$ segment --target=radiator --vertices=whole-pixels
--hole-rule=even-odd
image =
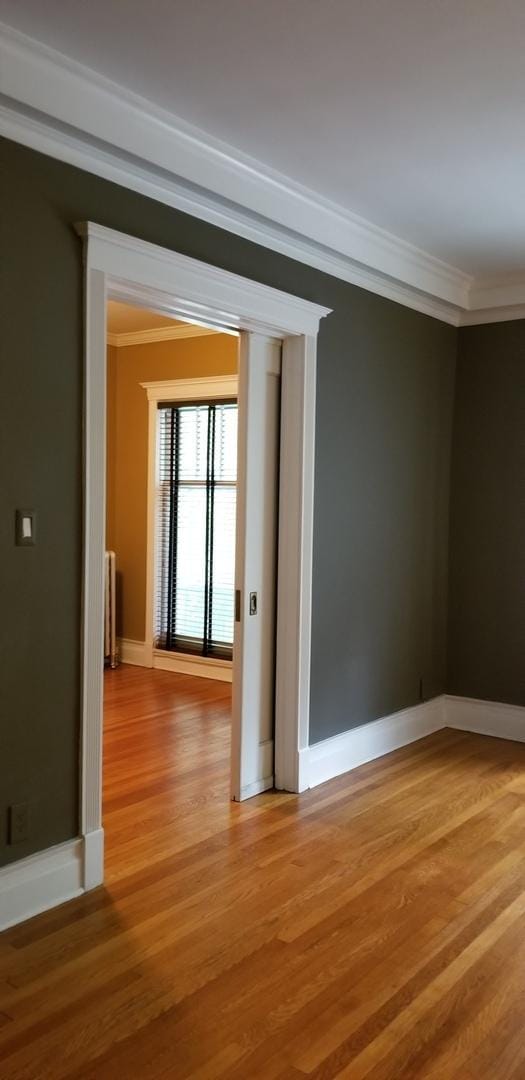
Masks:
[[[104,618],[105,622],[104,629],[104,660],[114,669],[117,665],[116,620],[116,556],[114,551],[107,551],[105,555],[105,607]]]

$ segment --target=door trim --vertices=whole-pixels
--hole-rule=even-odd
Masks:
[[[308,745],[310,670],[316,344],[319,322],[331,310],[204,263],[89,222],[76,226],[84,245],[85,285],[84,449],[84,502],[82,635],[81,831],[84,836],[97,832],[98,865],[92,867],[86,887],[91,888],[103,882],[102,803],[103,641],[105,516],[106,396],[106,302],[110,297],[187,320],[267,334],[283,340],[282,375],[276,686],[275,765],[277,787],[293,791],[300,791],[299,752]]]

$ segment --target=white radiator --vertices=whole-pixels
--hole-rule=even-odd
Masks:
[[[104,638],[104,656],[105,662],[109,662],[112,668],[117,667],[116,616],[116,556],[114,551],[105,552],[105,615]]]

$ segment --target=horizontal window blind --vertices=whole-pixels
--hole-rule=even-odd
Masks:
[[[191,652],[206,656],[231,657],[233,641],[237,446],[237,405],[231,401],[211,404],[159,405],[157,431],[156,586],[155,634],[157,648]]]

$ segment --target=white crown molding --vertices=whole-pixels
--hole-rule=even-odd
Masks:
[[[187,325],[170,327],[168,326],[133,332],[107,332],[107,344],[117,347],[125,347],[166,341],[179,340],[218,334],[220,330],[201,326]]]
[[[74,61],[5,25],[0,25],[0,92],[5,96],[0,112],[0,130],[4,135],[212,222],[221,227],[417,309],[454,321],[455,309],[466,307],[471,277],[276,172]]]
[[[524,304],[497,306],[484,308],[480,308],[476,310],[466,311],[461,313],[457,326],[464,327],[485,324],[525,319],[525,302]]]
[[[326,273],[456,326],[523,317],[525,279],[484,283],[365,220],[295,182],[86,67],[4,24],[0,24],[0,133],[6,137],[169,205]]]
[[[464,326],[482,324],[500,321],[507,321],[525,318],[525,275],[503,275],[496,277],[476,278],[472,285],[469,297],[469,310],[461,313],[459,325]]]
[[[525,307],[525,274],[508,274],[494,277],[477,278],[472,285],[470,292],[470,307],[475,310],[482,309],[490,309],[506,307]]]

